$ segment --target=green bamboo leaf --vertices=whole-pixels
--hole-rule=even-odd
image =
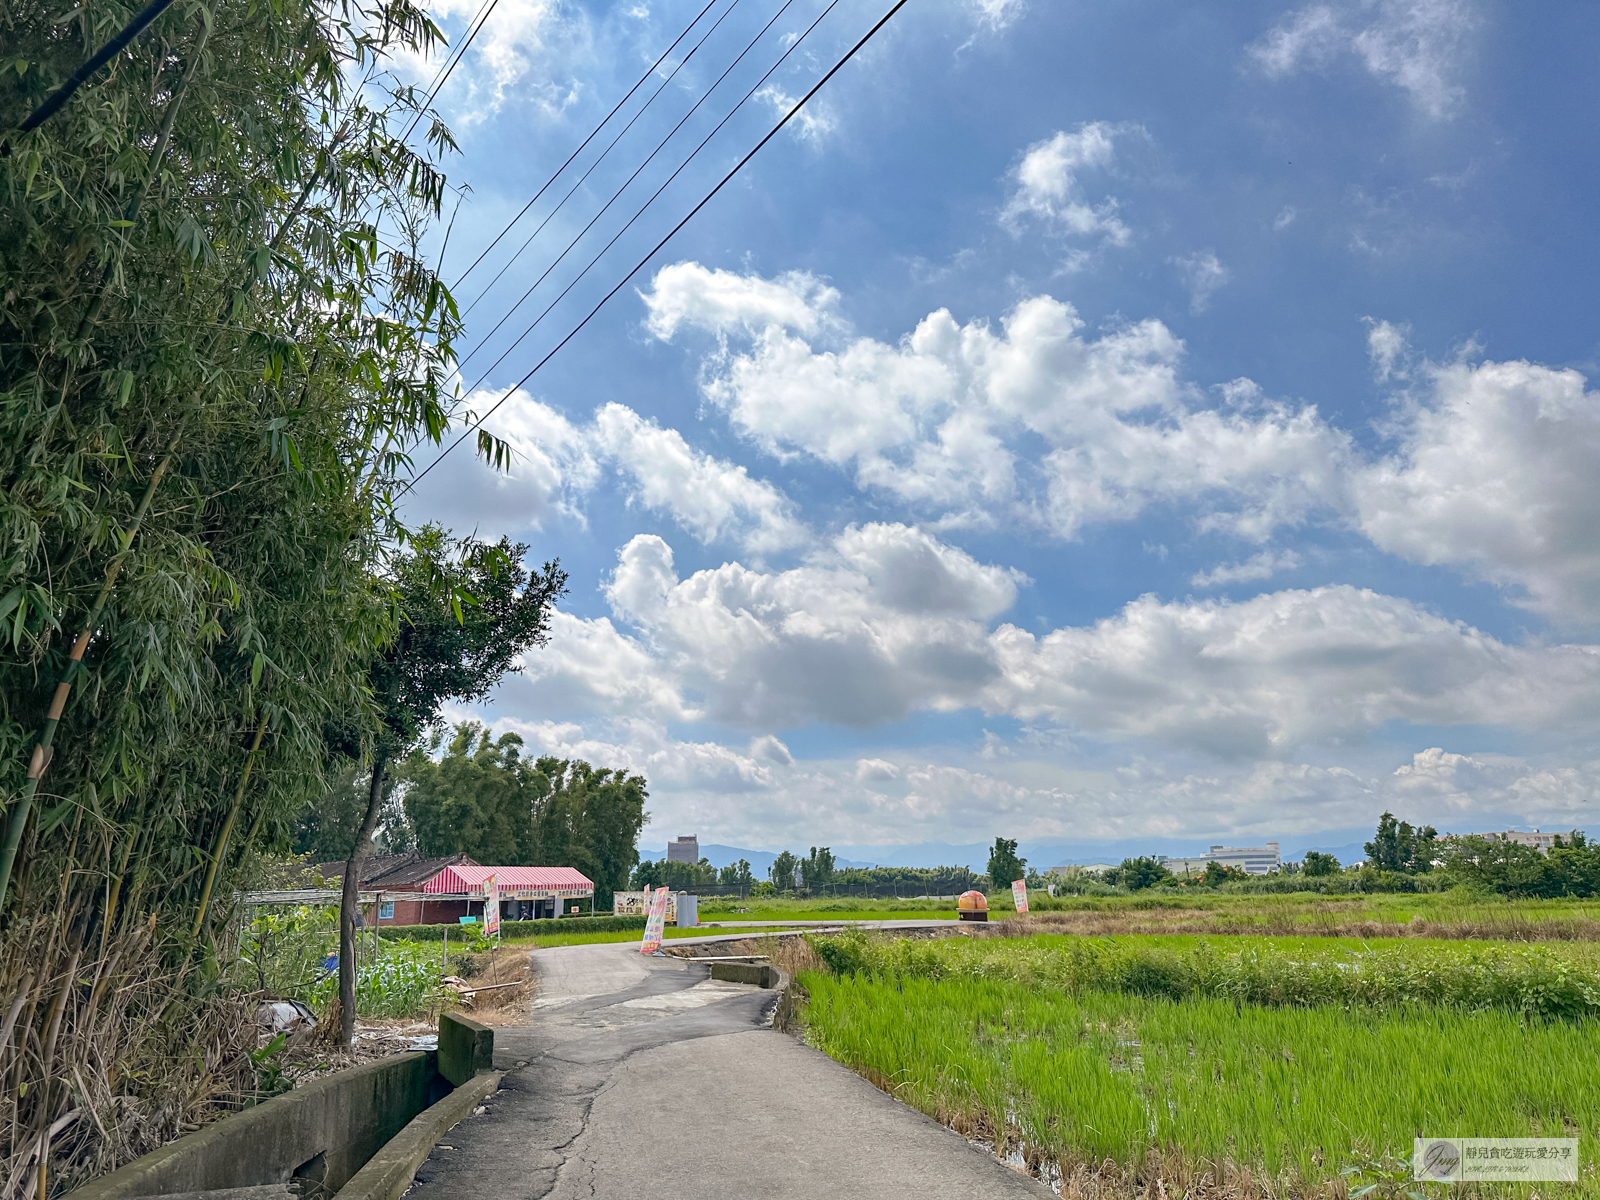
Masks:
[[[258,651],[254,656],[251,669],[251,688],[259,687],[265,663],[265,656]]]

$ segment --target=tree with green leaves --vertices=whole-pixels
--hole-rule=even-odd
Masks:
[[[748,860],[741,858],[738,862],[721,868],[719,875],[720,886],[748,888],[755,884],[751,865]]]
[[[794,890],[797,886],[797,874],[802,860],[786,850],[776,856],[768,871],[768,877],[774,888],[780,892]]]
[[[1026,878],[1026,860],[1018,857],[1016,853],[1018,841],[1014,839],[997,838],[988,858],[987,870],[992,886],[996,889],[1009,888],[1013,881]]]
[[[528,548],[504,538],[494,545],[471,538],[452,538],[437,526],[427,526],[412,536],[409,548],[390,558],[385,581],[397,613],[397,633],[370,662],[369,688],[379,719],[371,742],[367,805],[343,877],[340,930],[340,1008],[342,1045],[352,1044],[355,1028],[355,918],[358,910],[361,860],[373,853],[373,836],[383,805],[388,764],[407,755],[436,721],[445,701],[472,702],[486,698],[522,654],[546,641],[550,608],[565,589],[566,575],[554,561],[531,573],[523,564]]]
[[[1151,857],[1126,858],[1112,874],[1111,882],[1123,884],[1129,891],[1137,891],[1173,881],[1174,877],[1166,867]]]
[[[550,782],[549,794],[536,810],[536,865],[566,865],[578,869],[595,883],[595,905],[610,909],[614,891],[626,889],[631,871],[638,860],[637,839],[646,819],[647,785],[643,776],[615,768],[597,768],[583,760],[542,756],[534,763],[536,771]]]
[[[492,739],[487,727],[469,720],[449,731],[437,725],[395,771],[396,784],[402,790],[404,813],[420,854],[432,857],[466,853],[479,863],[498,865],[533,865],[537,856],[535,809],[549,795],[551,784],[522,754],[523,739],[509,732]]]
[[[1302,858],[1300,871],[1303,875],[1313,878],[1328,877],[1338,873],[1342,867],[1335,855],[1314,851],[1307,851]]]
[[[829,847],[811,847],[809,856],[799,862],[803,886],[809,889],[818,889],[832,882],[835,875],[834,857]]]
[[[1363,845],[1369,864],[1377,870],[1415,874],[1424,873],[1432,869],[1438,833],[1430,824],[1414,828],[1407,822],[1398,821],[1392,813],[1385,811],[1380,817],[1374,840]]]

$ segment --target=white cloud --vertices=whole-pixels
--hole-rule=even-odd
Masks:
[[[577,499],[596,484],[600,473],[587,434],[554,409],[519,390],[508,397],[503,391],[474,393],[466,402],[468,413],[483,413],[503,398],[488,427],[512,446],[513,457],[508,470],[498,473],[465,452],[446,458],[417,488],[413,502],[431,517],[459,530],[473,530],[487,514],[505,515],[507,530],[543,529],[555,519],[578,517]],[[419,469],[432,460],[419,459]]]
[[[1453,81],[1459,69],[1465,36],[1480,23],[1472,5],[1465,0],[1367,0],[1361,3],[1315,4],[1287,15],[1246,50],[1268,77],[1285,77],[1303,66],[1323,67],[1342,54],[1357,55],[1368,72],[1407,91],[1415,103],[1435,119],[1449,116],[1464,99],[1464,89]]]
[[[644,775],[649,787],[736,794],[770,790],[778,780],[769,765],[715,742],[685,742],[671,738],[663,724],[639,718],[622,718],[602,727],[597,736],[581,725],[554,721],[533,722],[505,717],[494,722],[495,732],[515,731],[537,753],[585,760],[596,766],[617,768]]]
[[[861,726],[898,718],[920,707],[953,708],[994,672],[984,630],[987,622],[1011,606],[1023,576],[987,565],[908,526],[849,527],[798,569],[763,573],[734,562],[678,580],[670,547],[654,535],[637,535],[623,549],[606,593],[618,617],[637,623],[654,649],[659,666],[697,696],[709,718],[738,726],[788,727],[814,720]]]
[[[862,782],[887,782],[900,778],[901,770],[891,762],[878,758],[864,758],[857,761],[855,773],[855,778]]]
[[[814,99],[796,114],[787,128],[799,139],[816,145],[836,128],[837,121],[824,103]],[[799,98],[774,85],[762,87],[754,97],[769,104],[777,115],[788,114],[798,102]]]
[[[1244,602],[1163,603],[1147,596],[1092,626],[1059,629],[1041,638],[1007,624],[993,634],[998,672],[984,690],[983,708],[1029,719],[1044,718],[1113,736],[1137,737],[1214,753],[1266,759],[1278,757],[1301,744],[1363,734],[1391,721],[1441,725],[1496,724],[1533,728],[1572,722],[1600,697],[1600,648],[1583,646],[1515,647],[1404,600],[1346,586],[1269,593]]]
[[[1268,593],[1243,602],[1134,600],[1114,617],[1037,636],[1010,624],[990,625],[1014,602],[1018,578],[902,525],[849,529],[799,567],[774,573],[731,563],[679,579],[667,543],[642,534],[623,547],[607,593],[616,615],[640,627],[637,641],[600,620],[562,619],[549,648],[529,660],[543,687],[592,701],[595,711],[678,719],[687,711],[734,727],[785,728],[817,722],[865,727],[903,718],[913,711],[970,708],[1091,734],[1234,758],[1283,759],[1299,746],[1367,735],[1387,723],[1567,728],[1600,700],[1600,647],[1512,645],[1400,599],[1346,586]]]
[[[817,331],[829,321],[840,294],[807,272],[789,272],[772,281],[719,269],[710,270],[695,262],[680,262],[658,270],[648,293],[639,293],[649,312],[646,325],[651,335],[669,342],[679,329],[688,326],[723,335],[739,328],[751,332],[771,327],[793,329],[806,335]]]
[[[1074,308],[1045,296],[1022,301],[996,331],[981,321],[960,326],[946,309],[932,313],[896,345],[848,335],[838,322],[825,328],[815,280],[748,280],[684,263],[662,272],[646,300],[662,337],[686,325],[749,336],[747,350],[723,348],[706,362],[705,394],[743,433],[773,455],[801,452],[853,473],[859,486],[882,491],[949,527],[1021,520],[1072,538],[1085,523],[1133,518],[1151,504],[1184,501],[1203,528],[1223,529],[1256,539],[1321,507],[1339,505],[1349,438],[1324,424],[1313,409],[1266,402],[1248,381],[1226,389],[1223,409],[1195,407],[1200,395],[1177,378],[1184,346],[1161,321],[1142,321],[1086,339]]]
[[[701,541],[708,543],[736,536],[751,551],[775,550],[802,544],[810,539],[809,531],[795,518],[792,503],[768,482],[751,479],[744,468],[693,450],[678,431],[660,427],[639,417],[633,410],[614,403],[603,406],[596,414],[592,441],[634,481],[634,496],[648,508],[668,512]]]
[[[1103,122],[1084,123],[1072,132],[1061,131],[1029,147],[1013,175],[1013,192],[1000,216],[1002,224],[1015,231],[1027,217],[1038,219],[1057,232],[1080,237],[1098,237],[1104,245],[1122,246],[1131,242],[1132,233],[1118,216],[1118,200],[1107,195],[1098,205],[1088,202],[1079,176],[1087,170],[1105,170],[1114,161],[1114,139],[1135,130]]]
[[[557,116],[577,99],[577,84],[562,79],[573,61],[588,53],[590,33],[584,14],[556,0],[498,0],[436,103],[452,124],[466,127],[482,123],[500,111],[510,98],[546,117]],[[441,46],[427,62],[412,55],[402,64],[425,92],[482,9],[477,0],[439,0],[429,7],[429,16],[445,23],[456,17],[461,23],[449,47]]]
[[[1274,219],[1272,228],[1276,232],[1280,232],[1294,222],[1298,215],[1297,210],[1294,206],[1285,206]]]
[[[752,759],[763,760],[791,767],[795,761],[787,745],[774,735],[764,735],[752,739],[749,748],[749,755]]]
[[[1198,573],[1191,577],[1191,585],[1200,588],[1209,588],[1237,582],[1247,582],[1269,578],[1279,572],[1296,569],[1301,563],[1300,555],[1291,550],[1278,552],[1262,551],[1242,563],[1222,564],[1207,572]]]
[[[1385,321],[1366,318],[1368,329],[1368,350],[1376,379],[1381,382],[1394,378],[1404,379],[1408,374],[1408,365],[1410,356],[1408,344],[1409,326],[1395,325]]]
[[[1416,393],[1403,396],[1390,430],[1399,444],[1395,453],[1358,472],[1353,499],[1360,529],[1378,546],[1412,562],[1459,567],[1474,577],[1508,588],[1511,601],[1565,623],[1600,622],[1600,490],[1594,486],[1600,464],[1600,405],[1581,374],[1522,361],[1415,365],[1410,374],[1421,383]],[[1390,373],[1405,351],[1394,327],[1375,325],[1380,373]]]
[[[1228,282],[1229,272],[1220,261],[1214,251],[1207,250],[1190,256],[1172,259],[1173,263],[1178,267],[1191,296],[1191,313],[1198,314],[1204,312],[1213,294]]]
[[[588,425],[579,425],[520,390],[512,394],[485,390],[467,397],[467,412],[481,414],[503,399],[484,427],[509,443],[514,453],[508,471],[498,472],[464,454],[446,460],[418,489],[419,502],[432,517],[470,529],[490,513],[509,530],[541,529],[558,517],[582,520],[581,501],[600,481],[603,466],[616,469],[631,502],[668,515],[703,543],[733,542],[752,552],[764,553],[807,544],[813,535],[797,517],[793,503],[772,483],[752,478],[745,467],[695,450],[677,430],[663,428],[616,402],[599,407]]]
[[[1017,20],[1026,10],[1025,0],[968,0],[982,26],[993,32],[997,32],[1006,28]]]

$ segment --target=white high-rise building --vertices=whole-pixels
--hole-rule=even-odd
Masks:
[[[1252,875],[1263,875],[1279,870],[1281,866],[1280,842],[1270,841],[1261,847],[1247,848],[1212,845],[1205,855],[1186,858],[1161,858],[1163,865],[1176,876],[1197,876],[1204,872],[1208,863],[1216,862],[1223,866],[1232,866]]]
[[[697,863],[700,857],[697,835],[679,836],[676,841],[667,844],[667,861],[672,862]]]

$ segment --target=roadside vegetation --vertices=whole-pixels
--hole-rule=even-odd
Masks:
[[[1563,1194],[1600,1195],[1595,1166],[1600,1094],[1588,1065],[1600,1047],[1600,947],[1591,944],[1233,937],[961,938],[908,942],[850,932],[782,951],[807,996],[801,1017],[806,1040],[885,1090],[1067,1191],[1082,1195],[1345,1195],[1371,1182],[1401,1194],[1413,1136],[1580,1137],[1585,1182],[1553,1188]]]

